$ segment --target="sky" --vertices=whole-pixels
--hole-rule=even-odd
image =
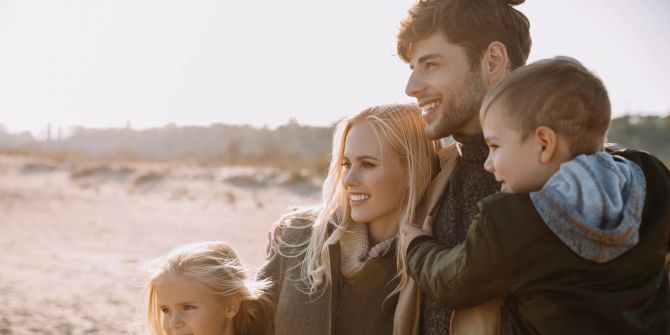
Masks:
[[[403,93],[410,69],[395,55],[395,39],[400,21],[415,0],[340,0],[336,1],[292,0],[278,1],[184,0],[0,0],[0,123],[10,132],[29,131],[38,137],[43,136],[48,123],[66,133],[74,126],[151,128],[173,123],[180,125],[208,125],[216,122],[275,127],[293,119],[302,124],[327,125],[374,104],[414,101]],[[614,117],[629,112],[664,115],[670,112],[670,63],[666,60],[670,52],[670,0],[560,0],[528,0],[518,7],[530,19],[533,44],[529,61],[560,55],[575,57],[602,78],[609,90]]]

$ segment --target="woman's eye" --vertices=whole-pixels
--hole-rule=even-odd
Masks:
[[[376,166],[374,163],[366,162],[362,162],[361,165],[365,168],[372,168]]]
[[[344,161],[340,164],[346,169],[350,168],[351,164],[351,163],[347,161]]]
[[[197,308],[196,306],[192,305],[184,305],[183,308],[185,310],[192,310]]]
[[[160,310],[161,310],[161,312],[165,314],[170,312],[170,309],[166,307],[162,307]]]

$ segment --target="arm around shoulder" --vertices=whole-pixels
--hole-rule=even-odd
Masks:
[[[425,237],[418,238],[408,247],[407,258],[408,272],[424,292],[436,298],[445,306],[451,309],[462,309],[477,305],[500,296],[504,286],[504,282],[501,278],[503,271],[500,258],[502,251],[497,230],[493,218],[488,215],[484,204],[480,201],[479,206],[480,213],[475,216],[468,232],[465,242],[453,248],[448,248],[433,238]]]

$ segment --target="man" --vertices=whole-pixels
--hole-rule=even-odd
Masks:
[[[401,24],[397,45],[399,56],[410,65],[412,71],[406,87],[406,94],[416,98],[426,123],[426,135],[433,140],[452,136],[457,145],[446,148],[442,156],[442,171],[434,180],[424,205],[426,213],[432,216],[433,233],[437,240],[448,247],[454,247],[464,241],[469,225],[475,213],[477,201],[500,190],[500,185],[492,174],[484,171],[484,163],[489,152],[483,138],[478,115],[485,94],[510,71],[525,64],[531,45],[528,19],[513,7],[524,0],[427,0],[419,2],[411,9],[407,18]],[[441,306],[438,301],[428,296],[423,297],[420,310],[420,322],[421,334],[449,334],[451,311]]]

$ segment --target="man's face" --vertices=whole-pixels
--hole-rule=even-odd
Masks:
[[[416,98],[419,106],[423,111],[423,118],[426,123],[426,136],[430,139],[438,139],[449,136],[455,133],[470,134],[481,132],[478,117],[478,112],[487,89],[484,84],[479,66],[473,71],[463,47],[449,42],[441,33],[437,32],[429,37],[416,43],[410,56],[410,67],[412,71],[405,90],[406,94]]]

